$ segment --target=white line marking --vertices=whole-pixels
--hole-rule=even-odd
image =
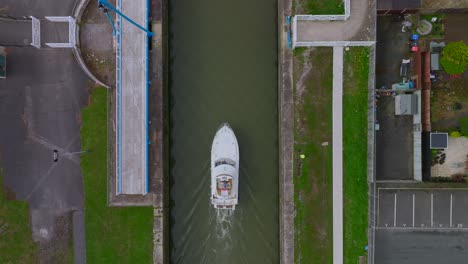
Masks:
[[[412,223],[413,228],[415,225],[415,195],[413,192],[412,197],[413,212]]]
[[[397,230],[410,231],[414,230],[423,231],[434,231],[438,230],[449,231],[462,231],[467,232],[468,230],[468,228],[464,227],[460,228],[440,227],[429,228],[419,227],[415,226],[417,227],[377,227],[376,230]]]
[[[378,191],[377,194],[377,226],[379,226],[380,218],[379,216],[380,212],[380,189],[376,190]],[[375,204],[374,207],[375,209]]]
[[[452,227],[452,211],[453,199],[452,194],[451,192],[450,199],[450,227]]]
[[[433,193],[431,193],[431,227],[433,227]]]
[[[383,187],[379,187],[379,189],[386,190],[460,190],[464,191],[468,190],[468,188],[399,188]]]
[[[397,211],[396,213],[397,209],[397,193],[395,193],[394,198],[394,225],[396,228],[396,217]]]

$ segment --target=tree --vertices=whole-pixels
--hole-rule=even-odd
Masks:
[[[452,42],[446,45],[442,52],[442,58],[439,60],[442,66],[446,73],[453,75],[462,73],[466,70],[468,63],[468,47],[462,40],[457,42]]]

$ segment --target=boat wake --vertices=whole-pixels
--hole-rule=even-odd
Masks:
[[[232,223],[234,212],[233,210],[218,209],[214,209],[216,214],[215,217],[216,224],[215,228],[215,232],[217,239],[222,240],[226,239],[230,239],[230,232],[232,228]]]

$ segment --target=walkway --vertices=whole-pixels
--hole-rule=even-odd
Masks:
[[[147,124],[148,117],[147,108],[147,85],[148,81],[147,74],[147,61],[148,43],[146,33],[125,20],[118,17],[117,22],[117,73],[117,138],[117,194],[147,194],[147,161],[148,155],[147,151],[148,143]],[[119,10],[140,25],[147,25],[147,0],[119,0],[117,6]]]
[[[342,126],[343,120],[342,113],[343,85],[343,47],[333,47],[333,93],[332,104],[333,122],[332,126],[333,132],[333,136],[332,140],[333,144],[333,224],[333,263],[343,263],[343,130]]]

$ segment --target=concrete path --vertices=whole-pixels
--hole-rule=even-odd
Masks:
[[[343,130],[342,126],[343,120],[342,113],[343,85],[343,47],[333,47],[333,93],[332,104],[333,122],[332,126],[333,132],[333,201],[333,263],[338,264],[343,264]]]
[[[117,95],[118,99],[117,108],[117,121],[118,129],[117,144],[118,148],[117,155],[117,174],[120,184],[117,188],[117,193],[128,194],[146,194],[147,190],[147,100],[147,38],[146,33],[124,19],[120,19],[120,28],[116,29],[121,33],[118,36],[120,44],[120,55],[118,51],[116,62],[118,70],[120,68],[118,75]],[[147,25],[147,17],[146,0],[121,0],[118,5],[126,15],[140,25]]]
[[[351,8],[350,9],[351,11],[349,19],[345,21],[321,21],[299,20],[297,22],[297,32],[295,32],[297,42],[328,41],[371,41],[371,31],[370,33],[369,21],[373,16],[370,15],[370,11],[375,3],[373,1],[365,0],[351,0],[350,4]]]

